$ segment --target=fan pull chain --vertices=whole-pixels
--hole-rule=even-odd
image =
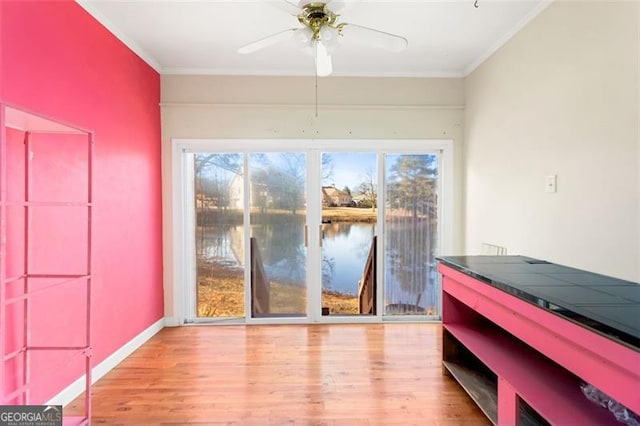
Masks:
[[[317,68],[316,66],[315,85],[315,116],[317,119],[318,115],[318,77]]]

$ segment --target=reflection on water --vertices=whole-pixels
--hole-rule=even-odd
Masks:
[[[323,225],[324,235],[322,249],[323,277],[322,283],[324,289],[357,296],[358,291],[358,283],[362,275],[374,233],[374,225],[369,223],[334,223]],[[331,265],[330,269],[324,265]]]
[[[385,229],[386,242],[385,257],[385,281],[392,284],[385,287],[385,300],[388,314],[411,312],[418,313],[422,310],[434,314],[439,290],[436,281],[436,275],[435,260],[431,249],[433,237],[432,230],[433,226],[428,219],[401,219],[395,218],[386,222]]]
[[[412,242],[416,236],[429,232],[427,221],[401,222],[386,223],[385,272],[385,304],[398,306],[418,305],[427,309],[436,305],[438,288],[436,284],[435,263],[433,259],[429,262],[428,245]],[[376,225],[369,223],[335,223],[323,225],[324,233],[322,252],[322,281],[323,289],[356,296],[358,291],[358,282],[362,275]],[[259,216],[252,220],[252,236],[256,237],[265,269],[270,279],[284,283],[306,286],[306,249],[304,245],[304,227],[303,216],[288,214],[261,220]],[[198,233],[198,254],[200,259],[233,268],[243,266],[243,225],[204,226]]]
[[[306,286],[306,248],[304,244],[304,216],[295,214],[257,214],[252,216],[252,224],[251,235],[257,240],[264,267],[270,279],[287,284]]]

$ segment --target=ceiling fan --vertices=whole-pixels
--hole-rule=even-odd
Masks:
[[[363,26],[344,22],[338,23],[339,15],[330,10],[328,6],[331,0],[317,1],[301,0],[297,5],[287,0],[281,0],[280,5],[287,8],[297,19],[301,27],[291,28],[284,30],[238,48],[238,53],[245,54],[254,52],[283,41],[294,38],[298,41],[304,50],[314,56],[317,76],[329,76],[332,72],[332,66],[331,53],[343,37],[352,38],[376,47],[395,52],[399,52],[407,48],[408,42],[404,37]]]

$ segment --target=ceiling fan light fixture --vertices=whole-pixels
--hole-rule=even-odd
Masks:
[[[327,48],[330,53],[339,43],[341,37],[337,29],[333,27],[329,26],[322,26],[319,31],[319,36],[320,40]]]
[[[308,27],[303,27],[305,28],[298,29],[296,32],[295,37],[296,41],[303,45],[303,46],[307,46],[311,44],[311,40],[313,39],[313,33],[312,29]]]

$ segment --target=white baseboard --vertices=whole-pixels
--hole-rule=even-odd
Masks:
[[[177,317],[165,317],[164,320],[165,321],[164,324],[165,327],[177,327],[182,325]]]
[[[96,382],[157,333],[165,326],[165,319],[162,318],[135,337],[92,369],[92,383]],[[85,391],[85,375],[83,375],[51,399],[44,405],[60,405],[65,406],[71,402]]]

